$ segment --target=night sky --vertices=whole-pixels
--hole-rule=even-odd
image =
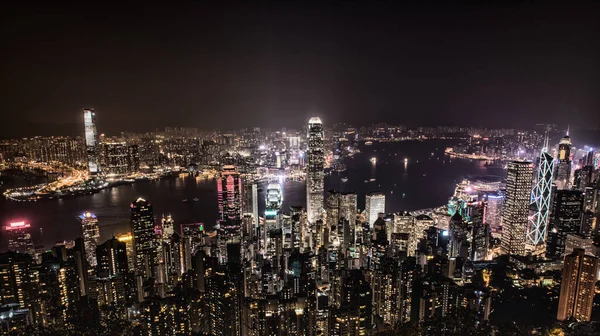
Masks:
[[[539,122],[569,123],[574,127],[600,127],[600,2],[513,2],[453,4],[438,2],[399,5],[361,2],[293,5],[290,1],[272,6],[250,6],[231,2],[218,8],[200,1],[156,6],[108,5],[93,1],[75,6],[44,6],[0,7],[0,90],[0,137],[40,134],[79,134],[83,106],[97,109],[100,133],[114,134],[121,131],[150,131],[167,126],[186,126],[227,129],[256,126],[297,128],[312,115],[320,115],[325,123],[346,122],[360,125],[375,122],[403,123],[411,126],[444,124],[497,127],[528,127]]]

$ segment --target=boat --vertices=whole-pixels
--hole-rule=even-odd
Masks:
[[[183,202],[188,202],[188,199],[184,199],[184,200],[181,201]]]
[[[404,163],[408,163],[408,158],[405,158],[404,161]]]
[[[348,182],[348,178],[347,177],[343,177],[342,176],[341,181],[345,183],[346,182]]]
[[[369,146],[373,144],[373,142],[371,141],[366,141],[365,144],[367,146]]]
[[[364,183],[368,183],[369,181],[368,180],[364,180]]]
[[[373,182],[377,179],[373,178],[372,178],[368,181]]]
[[[193,198],[194,203],[195,202],[198,202],[199,200],[199,198]]]
[[[370,160],[370,161],[372,164],[376,164],[377,160],[376,157],[372,157]]]

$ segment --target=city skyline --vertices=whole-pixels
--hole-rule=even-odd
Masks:
[[[0,55],[3,74],[0,129],[0,335],[353,336],[529,336],[596,336],[600,334],[600,239],[600,137],[598,43],[600,2],[420,2],[223,3],[147,4],[143,6],[80,3],[69,6],[9,4],[0,31],[8,51]]]

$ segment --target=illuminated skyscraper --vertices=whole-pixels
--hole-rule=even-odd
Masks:
[[[26,253],[35,258],[35,247],[32,239],[31,232],[31,225],[22,221],[20,222],[11,222],[8,226],[4,227],[5,234],[8,241],[8,249],[11,251],[15,251],[21,253]]]
[[[120,242],[122,242],[126,244],[126,252],[128,263],[128,269],[130,270],[134,270],[135,268],[135,250],[133,242],[133,237],[131,233],[126,233],[128,234],[121,234],[116,236],[116,239]]]
[[[488,205],[485,222],[490,225],[491,230],[494,232],[499,230],[501,226],[501,214],[504,201],[504,196],[499,194],[491,194],[487,196],[487,201]]]
[[[571,167],[571,140],[569,136],[569,132],[567,130],[567,134],[560,140],[559,145],[558,160],[556,169],[555,182],[559,190],[560,189],[567,189],[570,187]]]
[[[550,258],[562,259],[565,250],[566,238],[569,233],[580,233],[584,197],[582,192],[578,190],[562,190],[557,190],[553,196],[552,211],[549,222],[549,228],[546,252],[546,256]]]
[[[143,198],[139,198],[130,205],[130,220],[133,238],[135,254],[135,272],[146,277],[151,277],[154,266],[158,264],[158,255],[156,237],[154,226],[153,206]]]
[[[97,131],[96,126],[96,115],[94,109],[87,109],[87,108],[83,110],[84,114],[85,135],[85,139],[87,156],[89,173],[93,175],[100,173],[99,160],[99,143]]]
[[[83,239],[84,239],[84,244],[86,259],[91,267],[95,267],[97,265],[96,254],[96,248],[99,243],[100,237],[98,222],[96,215],[90,212],[86,212],[79,216],[81,222]]]
[[[533,170],[531,162],[517,161],[511,161],[508,166],[506,193],[505,204],[503,209],[501,247],[503,252],[507,254],[522,255],[526,254],[525,249],[528,220],[528,215],[532,186]]]
[[[306,177],[307,199],[307,210],[308,220],[310,224],[315,224],[320,217],[323,210],[324,202],[324,165],[325,161],[324,146],[324,136],[322,123],[319,117],[312,117],[309,121],[307,139],[308,143],[306,157],[307,155],[307,173]]]
[[[554,159],[548,152],[548,140],[547,138],[540,154],[538,166],[538,171],[535,184],[531,196],[531,207],[533,214],[529,218],[529,224],[527,234],[527,245],[537,246],[545,244],[547,234],[547,230],[549,215],[553,177]]]
[[[219,215],[219,221],[221,224],[229,220],[241,220],[242,216],[242,182],[239,174],[235,166],[229,165],[224,166],[220,175],[217,181],[218,205]]]
[[[372,229],[374,223],[377,219],[379,213],[385,213],[385,194],[369,194],[366,196],[365,209],[365,215],[369,225]]]
[[[219,215],[218,244],[218,257],[220,263],[224,263],[228,260],[227,251],[227,243],[239,243],[241,236],[242,208],[242,181],[236,167],[231,165],[226,165],[223,168],[217,182],[218,207]]]
[[[104,173],[109,174],[121,175],[129,173],[129,153],[128,148],[125,143],[103,143],[104,151],[104,156],[105,160]]]
[[[99,278],[104,278],[113,277],[119,275],[124,275],[128,270],[127,250],[126,243],[120,241],[116,238],[113,237],[97,247],[96,254],[98,265],[98,272],[97,274]]]
[[[586,255],[584,249],[575,249],[571,254],[565,257],[560,293],[557,318],[560,322],[572,318],[578,321],[586,322],[591,320],[592,311],[596,280],[599,264],[599,258],[590,255]]]

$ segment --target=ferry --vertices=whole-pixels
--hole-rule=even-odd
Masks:
[[[366,146],[370,146],[374,143],[371,141],[366,141],[365,144]]]
[[[348,178],[347,177],[343,177],[342,176],[341,181],[345,183],[346,182],[348,182]]]
[[[370,161],[372,164],[376,164],[377,160],[376,157],[372,157],[370,160]]]

